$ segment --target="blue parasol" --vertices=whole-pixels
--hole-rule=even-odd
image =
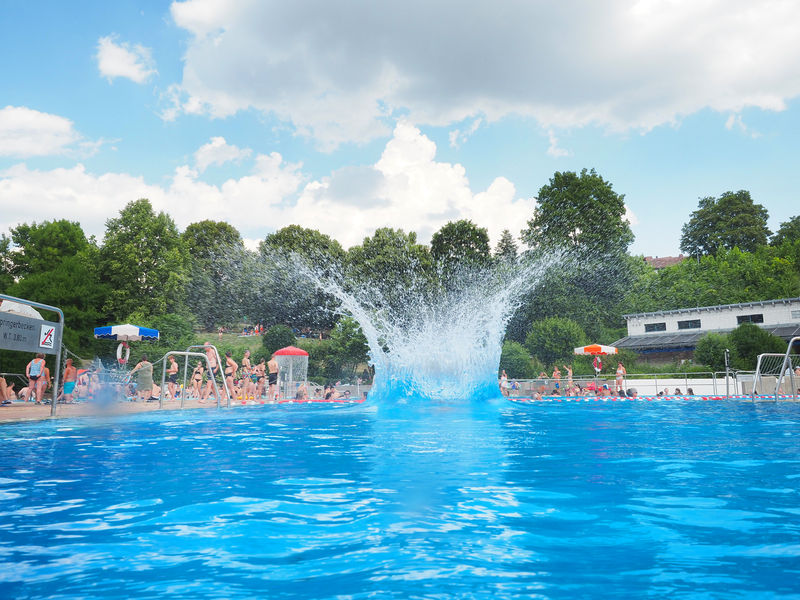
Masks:
[[[94,328],[94,338],[103,339],[125,341],[134,341],[147,340],[154,341],[159,339],[159,330],[147,328],[124,323],[123,325],[118,325]]]

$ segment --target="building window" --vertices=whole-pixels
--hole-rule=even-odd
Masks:
[[[660,323],[645,324],[645,332],[659,332],[666,331],[666,322]]]
[[[748,323],[763,323],[764,321],[763,314],[753,314],[751,315],[747,315],[737,316],[737,324]]]
[[[791,313],[791,317],[794,319],[800,319],[800,310],[792,310]]]
[[[698,319],[696,320],[678,321],[678,330],[695,329],[701,329],[701,321]]]

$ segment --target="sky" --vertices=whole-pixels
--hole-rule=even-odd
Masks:
[[[235,226],[251,248],[267,234],[292,223],[320,230],[350,248],[382,226],[415,231],[423,243],[446,222],[466,218],[487,229],[494,246],[505,228],[517,236],[533,215],[538,191],[557,172],[594,169],[624,197],[635,238],[632,253],[655,256],[678,255],[681,230],[701,198],[744,189],[769,210],[771,230],[800,213],[795,174],[800,156],[800,4],[794,1],[648,0],[483,2],[419,1],[279,2],[247,0],[3,2],[4,33],[0,42],[0,234],[24,222],[70,219],[101,241],[107,222],[132,200],[146,198],[173,217],[180,229],[203,219],[224,220]]]

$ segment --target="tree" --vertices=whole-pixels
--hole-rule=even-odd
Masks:
[[[737,368],[752,370],[756,369],[758,355],[764,353],[786,353],[787,343],[781,338],[774,335],[752,323],[742,323],[728,335],[730,342],[735,346],[739,359]]]
[[[573,356],[574,348],[584,345],[587,341],[584,331],[576,322],[570,319],[556,317],[552,317],[534,323],[526,339],[525,345],[531,355],[540,360],[546,365],[550,365],[560,360],[565,360]]]
[[[780,246],[785,242],[794,243],[800,240],[800,215],[792,217],[788,222],[782,222],[780,228],[773,237],[770,243],[774,246]]]
[[[242,276],[248,257],[238,230],[227,223],[207,220],[190,224],[181,236],[184,247],[189,257],[189,268],[191,275],[188,279],[186,301],[189,308],[206,330],[213,330],[219,324],[231,324],[243,320],[247,296],[252,287],[251,283],[242,281]]]
[[[629,223],[625,216],[624,195],[615,193],[611,185],[593,170],[583,169],[579,175],[574,172],[556,172],[549,182],[539,190],[537,205],[532,219],[528,221],[528,228],[522,232],[522,239],[531,248],[541,248],[546,250],[554,248],[564,248],[577,252],[580,256],[625,252],[634,239]]]
[[[290,328],[284,325],[274,325],[267,330],[262,336],[262,344],[266,352],[270,355],[281,349],[289,346],[293,346],[296,342],[296,336]]]
[[[111,287],[110,295],[106,305],[106,311],[113,319],[123,319],[133,312],[140,311],[153,315],[160,315],[179,308],[184,298],[184,287],[186,280],[187,257],[180,235],[172,219],[165,212],[155,213],[148,199],[141,199],[129,203],[120,213],[118,218],[108,220],[100,257],[104,279]]]
[[[495,259],[505,264],[516,264],[518,257],[518,247],[512,235],[508,229],[504,229],[502,233],[494,252]]]
[[[0,234],[0,293],[6,293],[6,291],[14,282],[13,269],[14,271],[13,252],[11,246],[12,241],[4,234]]]
[[[20,249],[12,254],[15,275],[24,276],[30,274],[47,272],[57,267],[64,258],[75,256],[87,247],[89,243],[79,223],[66,220],[45,221],[40,224],[34,223],[30,225],[24,223],[11,230],[13,243]]]
[[[185,249],[193,259],[208,259],[219,253],[231,248],[243,247],[243,242],[240,234],[236,228],[225,222],[218,222],[210,220],[205,220],[200,222],[190,224],[181,235]]]
[[[484,267],[491,263],[491,249],[487,229],[480,228],[471,221],[463,219],[455,222],[449,222],[432,236],[430,254],[435,262],[451,267],[456,265]]]
[[[507,341],[503,343],[499,367],[499,371],[505,370],[508,377],[518,379],[525,379],[534,377],[531,356],[522,344],[512,341]]]
[[[694,356],[696,361],[701,364],[706,365],[714,372],[724,371],[725,367],[725,360],[724,355],[726,348],[730,353],[729,366],[733,367],[739,360],[738,354],[734,345],[727,335],[711,332],[702,336],[697,342],[695,347]]]
[[[266,236],[259,246],[261,254],[268,254],[276,250],[286,253],[294,253],[306,259],[310,259],[312,263],[317,264],[324,260],[340,266],[345,256],[345,252],[338,241],[316,230],[304,228],[297,225],[290,225],[279,230],[272,234]]]
[[[369,360],[369,346],[358,322],[349,317],[342,317],[331,333],[331,350],[333,354],[333,358],[345,378],[352,378],[360,364],[365,363]]]
[[[744,251],[751,252],[766,244],[771,232],[767,227],[768,211],[764,206],[754,203],[748,191],[742,190],[738,192],[726,192],[718,198],[708,197],[700,199],[698,209],[692,213],[690,220],[682,227],[681,250],[693,256],[716,254],[721,248],[730,249],[736,247]]]

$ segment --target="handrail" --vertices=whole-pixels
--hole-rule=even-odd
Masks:
[[[193,356],[201,358],[206,361],[208,368],[208,372],[211,373],[210,361],[208,357],[205,353],[184,351],[173,351],[166,354],[161,358],[162,366],[162,380],[159,395],[159,409],[163,409],[164,386],[166,378],[166,363],[169,356],[185,356],[188,364],[188,357]],[[216,381],[212,374],[211,379],[217,401],[217,408],[220,408],[220,398],[216,384]],[[181,395],[181,408],[184,409],[185,394],[186,390],[184,386],[184,391]]]
[[[775,393],[776,404],[778,401],[779,389],[784,377],[788,365],[790,365],[789,359],[793,346],[795,342],[800,342],[800,337],[795,336],[789,341],[779,375],[777,378]],[[790,382],[792,389],[792,394],[793,400],[797,401],[797,389],[794,380],[794,370],[789,368]]]
[[[231,408],[231,402],[232,398],[225,382],[221,358],[215,345],[207,343],[205,344],[192,345],[187,348],[187,352],[192,349],[199,348],[205,349],[212,348],[215,354],[217,362],[217,370],[222,376],[222,387],[225,393],[228,408]],[[219,397],[216,386],[216,379],[214,385],[215,393],[219,407]],[[215,380],[215,377],[209,368],[209,372]],[[188,362],[188,356],[187,358],[187,364]]]

